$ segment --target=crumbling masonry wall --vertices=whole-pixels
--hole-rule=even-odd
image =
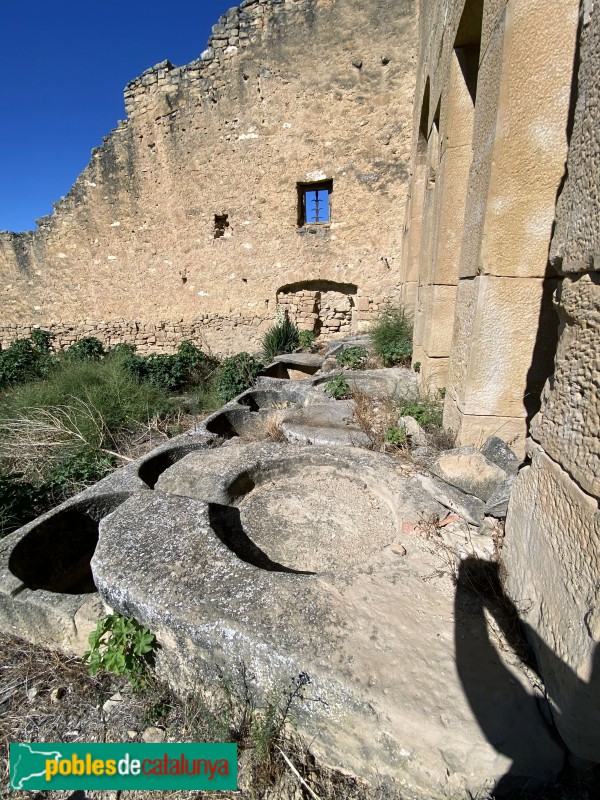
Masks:
[[[197,60],[180,69],[164,61],[129,84],[125,92],[127,117],[93,154],[90,163],[52,215],[39,221],[37,230],[22,234],[0,233],[1,345],[14,338],[15,325],[103,330],[117,321],[133,336],[135,324],[201,325],[201,340],[220,353],[256,348],[265,330],[275,322],[277,289],[310,279],[357,286],[348,328],[356,332],[366,325],[382,300],[396,291],[401,247],[398,219],[405,202],[409,168],[416,43],[416,0],[360,2],[345,0],[246,0],[218,20],[206,49]],[[299,184],[333,180],[330,224],[315,227],[298,225]],[[335,336],[335,325],[325,329]]]

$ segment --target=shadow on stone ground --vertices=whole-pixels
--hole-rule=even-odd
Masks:
[[[530,778],[525,777],[532,744],[528,739],[528,731],[504,713],[498,688],[511,684],[516,706],[523,709],[532,704],[551,725],[552,719],[549,704],[541,694],[537,697],[529,693],[513,679],[491,641],[485,612],[490,613],[516,654],[535,672],[536,667],[533,655],[523,634],[532,635],[531,629],[519,620],[517,610],[501,589],[498,565],[469,558],[461,562],[458,574],[455,601],[455,639],[457,668],[466,696],[480,727],[489,741],[498,751],[512,760],[512,767],[497,783],[492,793],[493,798],[525,798],[538,796],[542,798],[600,797],[600,766],[579,764],[579,770],[569,767],[567,758],[560,782],[552,788],[533,786]],[[576,698],[584,695],[588,685],[583,682],[555,655],[551,654],[552,660],[568,682],[572,695]],[[592,681],[598,680],[598,661],[600,648],[596,648]],[[558,732],[554,731],[556,739],[562,746]],[[551,652],[543,642],[543,650]],[[539,793],[530,793],[537,788]]]

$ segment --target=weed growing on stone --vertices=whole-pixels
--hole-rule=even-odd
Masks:
[[[412,338],[413,326],[405,311],[402,307],[388,304],[381,311],[378,318],[374,323],[370,331],[371,338],[375,352],[382,360],[386,367],[398,364],[404,365],[408,363],[412,354]]]
[[[315,342],[315,334],[311,331],[303,330],[299,331],[298,338],[298,345],[302,350],[307,351],[311,350]]]
[[[336,375],[327,381],[324,385],[324,389],[327,394],[335,400],[342,399],[350,395],[350,387],[346,378],[342,375]]]
[[[441,428],[442,424],[442,415],[443,411],[441,403],[436,398],[430,399],[424,397],[404,404],[400,406],[400,416],[411,416],[426,430],[433,428]]]
[[[404,428],[396,426],[391,426],[385,431],[384,440],[386,444],[396,447],[406,444],[407,440],[407,434]]]
[[[105,671],[126,677],[134,690],[138,690],[146,684],[149,668],[151,664],[156,643],[155,637],[150,631],[139,624],[135,619],[122,616],[116,612],[100,619],[95,630],[89,636],[90,649],[84,653],[83,660],[88,666],[89,675],[93,676],[100,671]]]
[[[367,351],[361,347],[352,347],[348,348],[344,348],[336,353],[336,360],[339,367],[347,367],[351,369],[358,369],[364,366],[367,355]]]

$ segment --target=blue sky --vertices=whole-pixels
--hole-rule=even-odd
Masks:
[[[2,43],[0,50],[0,230],[22,231],[35,228],[34,220],[52,211],[52,202],[65,195],[90,158],[90,153],[125,115],[123,103],[123,87],[147,68],[165,59],[180,66],[198,57],[204,48],[212,25],[236,1],[174,0],[104,0],[100,3],[84,0],[5,0],[1,11]]]

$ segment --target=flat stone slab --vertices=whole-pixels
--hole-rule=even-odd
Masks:
[[[304,367],[318,369],[321,365],[323,361],[323,356],[318,354],[300,352],[302,353],[294,353],[279,355],[274,358],[274,362],[283,363],[298,367]]]
[[[366,370],[338,371],[320,376],[313,381],[313,385],[321,385],[331,379],[334,375],[341,374],[345,377],[353,391],[359,391],[370,396],[387,396],[401,400],[413,398],[418,395],[417,375],[410,369],[395,367],[373,370]]]
[[[220,669],[233,681],[241,681],[240,663],[259,692],[285,687],[302,671],[310,676],[309,701],[298,710],[300,730],[311,738],[311,749],[327,763],[365,777],[392,782],[412,797],[439,798],[481,792],[510,770],[512,775],[550,780],[562,767],[562,753],[546,730],[527,681],[513,657],[497,645],[478,596],[455,592],[450,578],[431,578],[443,564],[426,541],[400,533],[407,477],[391,457],[359,449],[235,443],[223,448],[194,452],[167,469],[157,481],[157,491],[135,495],[100,522],[100,540],[91,565],[101,595],[109,605],[135,617],[155,632],[162,646],[161,660],[182,686],[218,679]]]
[[[282,415],[279,422],[280,428],[288,441],[300,444],[362,446],[369,446],[370,440],[354,420],[352,402],[338,401],[319,404],[290,410]]]

